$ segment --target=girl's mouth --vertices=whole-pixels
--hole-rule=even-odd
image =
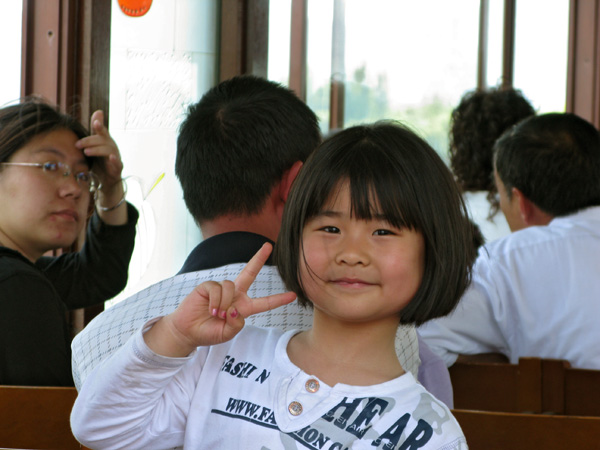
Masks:
[[[332,280],[333,283],[339,286],[353,288],[360,288],[370,286],[374,284],[364,280],[356,278],[340,278]]]

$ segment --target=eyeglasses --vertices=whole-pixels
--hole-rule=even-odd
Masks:
[[[2,162],[1,165],[16,166],[20,166],[41,168],[43,172],[54,178],[67,177],[73,174],[79,186],[83,189],[88,190],[93,193],[101,188],[100,183],[97,177],[93,172],[87,171],[81,171],[74,173],[69,165],[58,161],[50,161],[43,163],[38,163]]]

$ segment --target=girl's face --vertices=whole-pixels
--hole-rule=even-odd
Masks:
[[[346,322],[364,322],[392,318],[399,320],[398,312],[404,308],[415,295],[421,283],[424,270],[424,239],[421,233],[413,230],[395,228],[382,218],[374,216],[372,220],[360,220],[350,216],[351,201],[349,187],[346,181],[341,187],[338,194],[327,201],[321,212],[306,223],[303,232],[303,247],[300,258],[300,275],[306,295],[313,303],[315,310],[319,310],[330,316]]]
[[[90,197],[89,189],[80,187],[75,178],[74,173],[90,170],[81,150],[74,147],[79,138],[70,130],[61,129],[37,136],[12,155],[8,163],[44,163],[50,161],[61,162],[71,167],[71,175],[65,176],[44,172],[40,167],[6,165],[0,168],[0,242],[5,246],[20,252],[31,261],[35,261],[46,251],[72,245],[85,224]]]

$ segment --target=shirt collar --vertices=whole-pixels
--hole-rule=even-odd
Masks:
[[[178,274],[191,272],[219,267],[230,264],[237,263],[244,263],[249,261],[265,242],[269,242],[274,246],[274,242],[264,236],[253,233],[245,232],[229,232],[227,233],[219,234],[205,240],[196,246],[189,255]],[[271,255],[265,265],[273,265],[272,259]]]

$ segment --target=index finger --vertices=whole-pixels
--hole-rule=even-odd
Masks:
[[[104,114],[102,110],[96,110],[92,115],[90,121],[90,131],[92,134],[97,134],[106,135],[107,131],[104,126]]]
[[[246,293],[249,288],[268,259],[272,249],[272,245],[269,243],[265,243],[249,261],[234,281],[235,286],[237,291]]]
[[[263,297],[253,299],[248,302],[236,305],[237,309],[244,318],[257,314],[271,310],[290,303],[297,299],[297,295],[292,292],[284,292],[282,293],[274,294]]]

